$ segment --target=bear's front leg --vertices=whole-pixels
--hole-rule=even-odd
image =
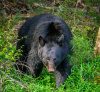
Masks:
[[[63,85],[64,83],[64,82],[68,76],[71,72],[71,66],[67,63],[69,62],[65,61],[61,63],[56,69],[55,74],[56,84],[56,88],[60,87],[62,83]]]
[[[28,54],[27,65],[27,70],[28,74],[33,76],[34,77],[38,77],[41,72],[43,67],[43,63],[42,62],[37,55],[36,51],[35,50],[31,50]]]

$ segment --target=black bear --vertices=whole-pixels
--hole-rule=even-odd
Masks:
[[[72,36],[72,35],[69,28],[65,22],[60,18],[57,16],[50,14],[40,14],[42,15],[38,15],[29,19],[23,24],[18,33],[18,39],[17,46],[16,50],[21,49],[21,54],[23,55],[20,55],[20,59],[15,62],[20,65],[15,66],[22,71],[26,71],[31,75],[34,77],[38,77],[41,71],[42,71],[43,65],[46,67],[47,67],[48,72],[51,74],[55,72],[56,86],[56,88],[60,86],[66,79],[71,72],[71,66],[69,65],[67,55],[70,54],[71,51],[70,40]]]

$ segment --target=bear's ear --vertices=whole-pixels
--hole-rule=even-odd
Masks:
[[[62,45],[64,39],[64,35],[63,34],[59,37],[58,42],[59,46],[63,46]]]
[[[58,30],[62,27],[61,26],[59,22],[55,22],[54,25],[55,29]]]
[[[59,22],[51,22],[49,26],[49,29],[52,30],[57,30],[61,29],[61,26]]]
[[[44,46],[46,42],[41,35],[40,37],[39,35],[39,42],[41,46]]]

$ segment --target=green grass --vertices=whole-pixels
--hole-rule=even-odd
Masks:
[[[98,76],[100,71],[100,62],[97,61],[100,61],[100,57],[99,59],[96,59],[87,63],[87,62],[79,64],[80,65],[75,65],[73,66],[71,75],[69,76],[65,82],[65,85],[63,85],[57,90],[55,90],[55,82],[54,75],[49,75],[47,72],[46,68],[44,68],[42,72],[38,78],[32,78],[32,76],[24,74],[24,75],[19,72],[15,71],[17,70],[11,69],[11,68],[6,71],[6,75],[4,74],[0,76],[3,78],[3,82],[2,87],[3,87],[3,91],[10,92],[24,92],[22,91],[28,92],[26,91],[33,92],[49,92],[47,91],[52,92],[57,92],[55,91],[60,92],[99,92],[100,90],[100,82],[99,84],[97,80],[95,80],[96,76]],[[23,86],[18,84],[20,83],[17,83],[11,79],[9,79],[9,77],[7,76],[9,76],[17,81],[21,82],[24,86],[26,86],[25,88],[21,87]],[[64,90],[64,86],[66,86],[66,90]]]
[[[94,49],[93,49],[95,44],[96,36],[98,30],[99,24],[97,18],[98,20],[98,16],[94,16],[96,17],[96,20],[91,20],[92,18],[95,14],[95,11],[91,16],[91,12],[85,15],[83,14],[81,9],[79,10],[75,10],[74,12],[68,9],[67,9],[72,2],[74,6],[75,5],[75,1],[71,2],[71,0],[67,0],[67,2],[60,6],[60,10],[55,14],[57,15],[64,19],[67,24],[69,25],[72,30],[73,38],[71,42],[72,46],[73,54],[68,56],[70,57],[70,64],[74,65],[73,66],[71,71],[71,75],[66,79],[65,84],[58,88],[58,90],[55,90],[56,85],[55,82],[55,75],[49,75],[46,68],[43,68],[43,70],[39,77],[38,78],[34,78],[30,75],[24,74],[16,70],[14,66],[15,57],[16,56],[20,55],[17,52],[15,56],[13,55],[16,49],[16,46],[17,32],[15,32],[12,28],[21,18],[19,14],[19,13],[12,19],[6,19],[4,15],[3,16],[0,22],[0,84],[0,91],[7,92],[99,92],[100,90],[100,55],[96,56],[93,55],[94,51]],[[35,11],[36,13],[41,12],[43,13],[43,9],[36,8]],[[91,5],[88,1],[88,4],[86,3],[88,6]],[[93,25],[93,27],[92,28],[88,25]],[[91,17],[88,19],[84,18],[86,17]],[[89,35],[86,34],[90,33],[89,34]],[[63,88],[66,87],[66,89]]]

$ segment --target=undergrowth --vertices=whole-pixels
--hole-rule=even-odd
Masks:
[[[72,30],[73,38],[71,42],[72,46],[73,54],[68,56],[70,57],[70,64],[73,65],[71,72],[71,75],[66,79],[65,84],[58,88],[58,90],[55,90],[56,85],[55,84],[55,78],[53,73],[53,75],[49,75],[45,67],[39,77],[37,78],[32,78],[32,76],[30,75],[24,74],[19,71],[15,69],[14,65],[15,61],[15,56],[17,56],[20,54],[16,53],[14,57],[14,53],[16,49],[17,36],[17,32],[12,27],[22,18],[17,14],[14,18],[10,19],[6,19],[4,15],[0,21],[0,91],[7,92],[99,92],[100,90],[100,55],[96,56],[93,55],[94,48],[93,50],[93,48],[95,44],[96,35],[98,30],[98,19],[98,15],[97,18],[93,19],[93,13],[91,14],[91,12],[85,15],[84,14],[81,9],[73,11],[68,5],[72,4],[75,5],[75,1],[71,2],[71,0],[64,0],[66,1],[64,4],[60,5],[60,10],[55,14],[57,15],[64,19],[67,24],[69,25]],[[89,17],[90,14],[92,17],[91,16],[88,20],[84,17]],[[92,25],[93,26],[92,28],[88,25]],[[90,5],[90,3],[88,2],[89,4],[85,3],[88,5]],[[66,87],[66,89],[63,88]],[[93,31],[95,30],[96,32]],[[21,51],[16,51],[19,52]]]

